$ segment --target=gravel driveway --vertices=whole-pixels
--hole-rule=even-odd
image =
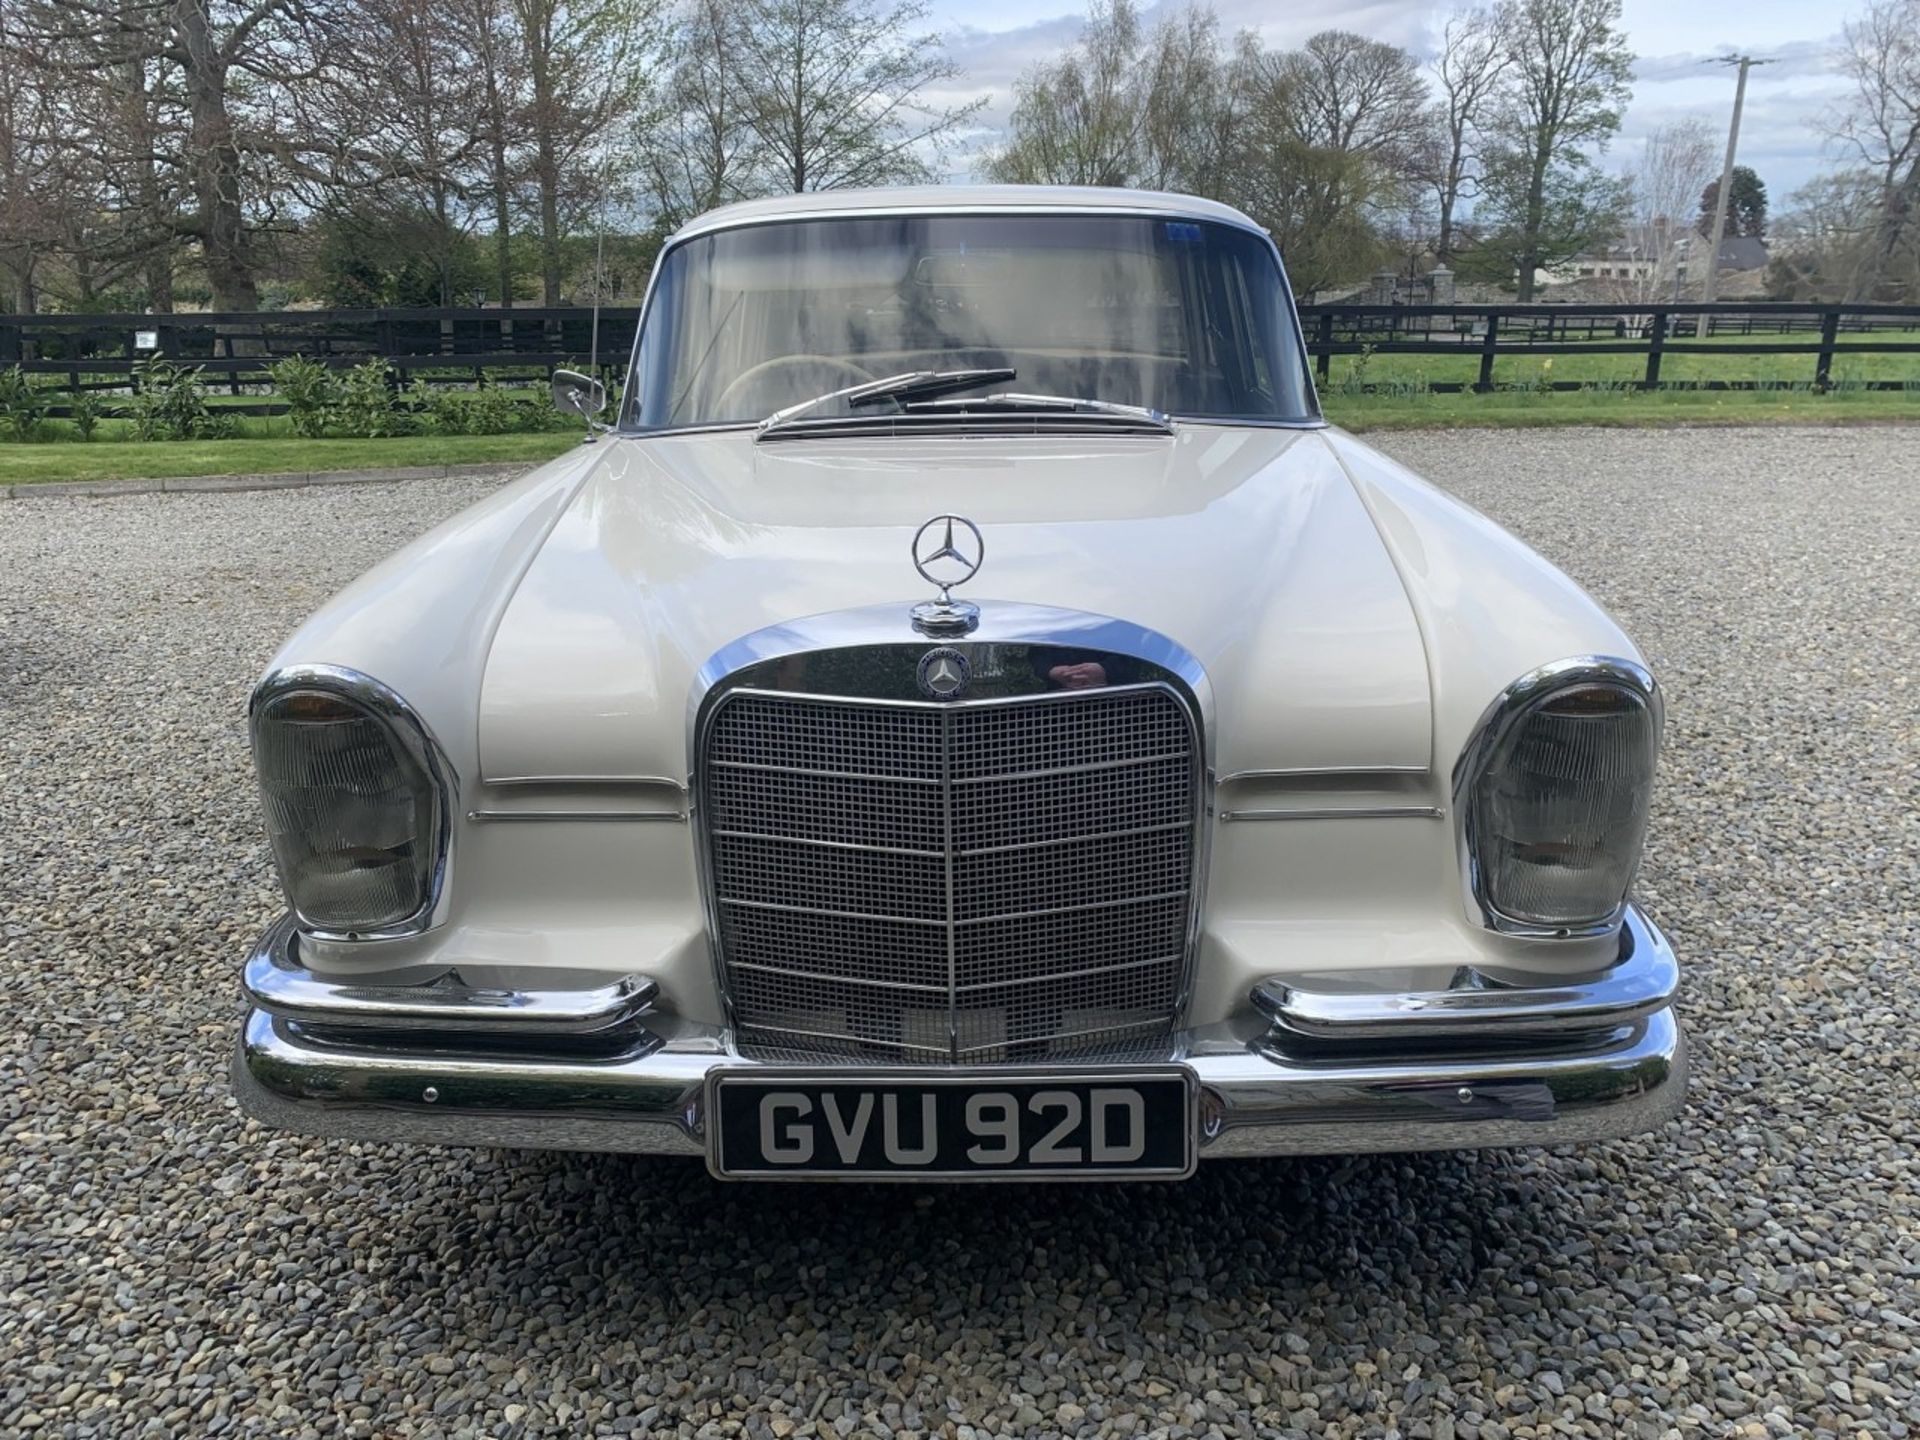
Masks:
[[[944,1434],[1475,1436],[1903,1436],[1920,1429],[1920,1219],[1914,987],[1920,980],[1920,430],[1432,433],[1391,438],[1385,447],[1503,520],[1585,582],[1643,643],[1671,694],[1664,781],[1641,892],[1681,953],[1699,1072],[1689,1112],[1659,1135],[1577,1151],[1214,1164],[1178,1187],[981,1189],[716,1187],[693,1162],[345,1146],[270,1134],[239,1119],[225,1081],[242,950],[276,908],[244,754],[242,707],[257,669],[296,620],[393,545],[488,491],[490,480],[0,506],[0,965],[11,1017],[0,1066],[0,1435]]]

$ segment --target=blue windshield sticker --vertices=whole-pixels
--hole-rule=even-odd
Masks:
[[[1199,243],[1203,239],[1202,228],[1199,224],[1188,222],[1167,222],[1164,227],[1167,238],[1172,242],[1188,244]]]

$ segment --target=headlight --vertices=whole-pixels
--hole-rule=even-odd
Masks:
[[[1580,936],[1606,932],[1619,922],[1644,844],[1661,726],[1661,706],[1651,675],[1634,663],[1600,657],[1558,662],[1522,677],[1487,712],[1455,771],[1455,800],[1469,890],[1481,921],[1502,932],[1540,936]]]
[[[304,929],[329,938],[375,937],[417,933],[431,924],[447,842],[449,816],[441,782],[445,767],[422,723],[397,695],[363,675],[330,667],[305,667],[274,674],[256,691],[251,712],[253,753],[272,850],[287,899]]]

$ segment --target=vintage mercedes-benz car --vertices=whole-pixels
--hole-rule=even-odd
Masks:
[[[235,1083],[244,1109],[269,1125],[339,1137],[699,1155],[721,1177],[1179,1178],[1209,1157],[1584,1141],[1652,1128],[1679,1107],[1687,1070],[1671,949],[1629,897],[1645,834],[1662,720],[1660,694],[1632,642],[1574,583],[1493,524],[1321,420],[1279,255],[1264,231],[1231,208],[1187,197],[1099,190],[958,188],[809,195],[719,209],[675,234],[657,263],[616,425],[400,550],[309,619],[268,666],[249,711],[257,778],[288,911],[248,958]],[[562,373],[556,396],[592,417],[598,382]]]

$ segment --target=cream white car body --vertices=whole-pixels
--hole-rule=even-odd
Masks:
[[[953,511],[978,523],[986,556],[965,594],[987,616],[1014,604],[1116,617],[1178,642],[1205,671],[1207,773],[1203,890],[1177,1056],[1199,1073],[1201,1154],[1447,1146],[1597,1136],[1654,1124],[1679,1102],[1686,1056],[1663,993],[1614,1008],[1585,1050],[1546,1045],[1532,1066],[1496,1046],[1411,1063],[1395,1051],[1297,1062],[1274,1055],[1255,987],[1397,1002],[1460,994],[1463,974],[1547,998],[1617,972],[1624,948],[1672,959],[1638,912],[1595,935],[1541,940],[1485,926],[1463,884],[1454,772],[1492,705],[1519,677],[1577,656],[1642,663],[1631,641],[1573,582],[1494,524],[1350,436],[1316,421],[1287,425],[1175,421],[1169,438],[848,436],[771,446],[743,426],[670,434],[613,433],[540,468],[399,551],[309,619],[267,668],[355,671],[397,691],[439,745],[454,790],[443,902],[425,933],[381,940],[298,937],[299,995],[466,992],[504,996],[580,993],[636,977],[652,984],[626,1118],[611,1091],[575,1114],[530,1097],[522,1108],[455,1093],[479,1077],[523,1076],[541,1060],[370,1048],[362,1064],[298,1044],[300,1004],[256,991],[238,1075],[249,1108],[274,1122],[323,1133],[698,1152],[706,1071],[735,1061],[697,854],[691,712],[712,659],[740,638],[807,617],[892,610],[909,641],[908,609],[931,593],[911,562],[914,533],[931,516]],[[857,207],[1108,206],[1216,216],[1203,202],[1120,193],[940,191],[891,197],[799,197],[783,213]],[[1572,1055],[1611,1079],[1604,1105],[1589,1108],[1547,1076]],[[1505,1084],[1546,1104],[1479,1106]],[[699,223],[704,229],[766,218],[742,206]]]

